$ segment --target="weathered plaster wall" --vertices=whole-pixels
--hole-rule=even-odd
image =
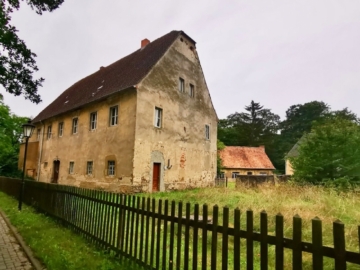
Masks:
[[[138,86],[138,100],[136,122],[136,134],[134,160],[134,185],[141,185],[144,191],[152,191],[152,170],[153,162],[152,155],[154,151],[162,153],[164,160],[162,164],[162,175],[160,186],[167,190],[199,186],[204,186],[212,184],[216,173],[216,151],[217,129],[217,118],[195,49],[190,49],[195,46],[184,37],[178,39],[145,79]],[[162,127],[158,128],[154,126],[155,107],[163,109]],[[185,92],[179,92],[179,76],[185,80]],[[210,140],[205,140],[205,124],[210,125]],[[190,97],[189,92],[189,83],[195,86],[195,97]],[[169,163],[172,168],[167,168]]]
[[[102,101],[62,115],[48,119],[44,123],[42,134],[44,138],[42,148],[40,181],[51,182],[53,175],[53,160],[60,160],[59,180],[58,184],[74,185],[89,188],[102,188],[115,191],[122,191],[128,189],[132,182],[132,172],[133,166],[135,123],[136,101],[136,89],[123,91]],[[115,126],[109,126],[109,108],[118,104],[118,124]],[[107,160],[116,160],[116,172],[115,176],[107,176]],[[97,112],[97,128],[93,131],[90,130],[90,113]],[[72,119],[78,116],[78,134],[72,134]],[[93,161],[93,175],[86,175],[86,171],[87,161]],[[64,123],[63,136],[59,137],[58,129],[60,121]],[[47,127],[52,124],[52,138],[47,140]],[[74,174],[69,174],[69,161],[75,162],[74,170]],[[32,136],[31,140],[37,140],[37,136]],[[38,123],[37,128],[42,127],[42,123]],[[39,146],[39,150],[41,147],[41,136]]]
[[[25,168],[26,173],[29,177],[33,177],[33,178],[37,177],[37,163],[39,152],[39,142],[37,141],[30,141],[30,139],[29,139],[27,151],[27,154]],[[19,170],[23,170],[24,153],[25,149],[25,143],[22,143],[20,146],[18,165]],[[34,137],[35,135],[31,136]]]

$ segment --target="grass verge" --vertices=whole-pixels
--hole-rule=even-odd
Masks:
[[[24,205],[20,213],[17,209],[17,201],[0,191],[0,204],[1,208],[7,216],[12,224],[16,228],[35,255],[49,270],[68,269],[97,269],[101,270],[120,269],[133,270],[142,268],[125,260],[121,260],[117,257],[97,248],[79,235],[61,225],[50,217],[37,212],[31,207]]]

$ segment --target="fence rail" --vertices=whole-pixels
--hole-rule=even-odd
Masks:
[[[312,256],[312,269],[329,269],[327,258],[331,258],[331,269],[359,269],[360,261],[360,253],[346,250],[344,224],[339,221],[333,222],[333,247],[323,246],[322,239],[322,222],[319,218],[312,219],[312,242],[302,242],[302,219],[298,216],[293,216],[293,239],[284,237],[284,217],[279,213],[275,218],[275,235],[269,234],[269,220],[266,212],[261,212],[259,231],[254,230],[254,213],[250,210],[245,212],[246,226],[241,228],[240,221],[241,213],[239,209],[231,210],[227,207],[220,209],[216,205],[212,207],[186,204],[133,196],[117,194],[68,186],[26,181],[24,201],[61,220],[83,236],[104,248],[133,259],[139,263],[152,269],[241,269],[252,269],[256,268],[267,269],[289,269],[289,265],[294,269],[303,269],[305,252]],[[0,178],[0,190],[12,196],[17,196],[20,185],[19,179]],[[358,241],[360,250],[360,225],[358,231]],[[272,252],[274,256],[268,256]]]

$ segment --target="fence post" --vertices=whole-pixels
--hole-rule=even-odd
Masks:
[[[202,237],[202,270],[206,270],[207,266],[207,231],[208,213],[208,208],[207,204],[204,204],[203,207],[203,218]]]
[[[247,226],[246,235],[246,248],[247,268],[248,270],[252,270],[253,268],[253,211],[249,209],[246,213],[246,228]]]
[[[346,269],[346,259],[345,238],[344,225],[340,220],[336,220],[333,224],[333,235],[334,243],[335,263],[335,270],[341,270]]]
[[[301,244],[302,238],[302,221],[299,215],[295,215],[293,218],[293,265],[293,269],[295,270],[299,269],[300,270],[302,269],[302,242]]]
[[[212,235],[211,254],[211,270],[216,270],[217,264],[216,266],[217,260],[217,236],[218,218],[218,207],[219,206],[215,205],[213,207],[213,218]]]
[[[228,236],[229,218],[229,209],[228,207],[224,207],[223,210],[223,224],[222,243],[222,270],[227,270],[228,268]]]
[[[315,217],[312,221],[312,240],[313,248],[312,252],[313,260],[313,269],[317,269],[322,270],[323,268],[323,254],[322,233],[322,224],[321,220],[317,217]]]
[[[261,269],[263,270],[267,270],[268,268],[268,245],[267,241],[268,235],[268,225],[267,214],[265,210],[263,210],[260,214],[260,224],[261,244],[260,256],[261,264]]]
[[[234,270],[240,270],[240,228],[240,209],[238,208],[237,207],[234,211]]]
[[[280,213],[279,212],[276,216],[276,245],[275,249],[276,259],[276,270],[283,270],[284,268],[284,250],[283,246],[284,230],[284,219],[282,214]]]

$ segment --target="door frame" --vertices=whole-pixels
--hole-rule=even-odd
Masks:
[[[159,191],[165,191],[164,176],[165,171],[164,168],[164,164],[165,164],[164,160],[163,153],[159,151],[153,151],[151,152],[150,165],[149,163],[150,168],[149,173],[149,177],[148,192],[152,192],[153,180],[153,169],[154,163],[160,163],[160,170],[159,175],[160,173],[159,180]]]
[[[54,160],[53,163],[53,172],[51,182],[52,183],[58,184],[59,177],[60,167],[60,160],[56,159],[58,160]],[[57,176],[55,180],[55,175],[56,169],[57,167]]]

